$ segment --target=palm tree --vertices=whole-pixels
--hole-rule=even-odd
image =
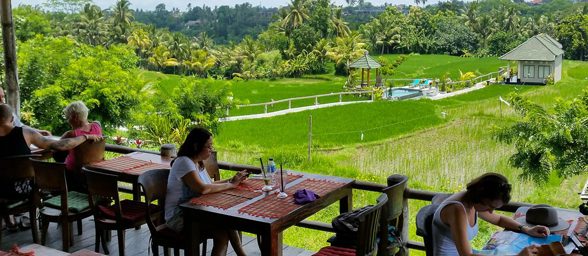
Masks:
[[[194,38],[195,43],[194,43],[197,48],[207,51],[209,51],[213,48],[214,44],[214,40],[205,32],[200,32],[197,37]]]
[[[149,63],[155,66],[158,70],[162,70],[163,68],[172,66],[174,67],[179,65],[179,63],[177,59],[173,58],[171,53],[168,49],[168,48],[163,45],[159,45],[153,50],[153,54],[152,56],[148,58]]]
[[[98,5],[86,4],[80,16],[80,20],[75,24],[75,28],[74,33],[77,34],[81,41],[92,45],[104,45],[106,42],[106,25],[102,11]]]
[[[288,8],[288,11],[282,20],[282,27],[284,27],[288,36],[292,31],[294,29],[298,27],[307,20],[309,19],[309,14],[307,4],[308,4],[307,0],[292,0],[292,2]]]
[[[331,16],[330,22],[331,22],[332,27],[334,27],[337,34],[337,36],[348,36],[350,32],[350,30],[347,24],[342,17],[342,10],[341,8],[337,8]]]
[[[189,70],[194,71],[197,75],[202,77],[206,77],[208,70],[215,66],[217,59],[213,56],[209,55],[207,51],[200,49],[196,50],[192,50],[190,53],[189,59],[183,63]]]
[[[360,34],[356,32],[352,32],[349,36],[345,37],[337,37],[335,40],[334,46],[330,47],[328,53],[327,51],[327,56],[333,60],[336,64],[336,72],[339,74],[349,74],[349,66],[351,61],[359,57],[365,53],[365,44],[361,38]]]
[[[127,44],[133,47],[137,50],[138,55],[140,56],[144,55],[147,50],[151,48],[152,44],[152,42],[150,38],[148,33],[145,30],[141,29],[137,29],[133,31],[132,31],[130,36],[127,39]]]
[[[114,16],[113,19],[113,23],[114,27],[118,29],[120,33],[120,38],[126,41],[126,35],[129,28],[134,17],[129,7],[131,3],[127,0],[119,0],[116,4],[113,12]]]

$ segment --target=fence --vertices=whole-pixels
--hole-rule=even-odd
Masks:
[[[292,109],[292,102],[295,101],[310,99],[314,99],[314,106],[321,105],[319,98],[338,96],[338,103],[343,103],[343,95],[360,95],[358,96],[366,95],[370,95],[370,101],[374,100],[374,91],[357,91],[353,92],[342,92],[325,94],[299,97],[277,100],[269,102],[249,104],[237,105],[237,108],[242,108],[260,106],[264,106],[264,114],[268,114],[268,106],[272,106],[275,104],[288,102],[288,109]],[[229,116],[229,108],[226,108],[226,115]],[[326,104],[333,104],[333,102],[323,103]]]

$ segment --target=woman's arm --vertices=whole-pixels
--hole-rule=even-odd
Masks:
[[[469,242],[467,234],[467,225],[469,225],[467,219],[468,218],[463,207],[458,204],[450,204],[441,209],[441,220],[449,226],[451,234],[458,252],[460,256],[468,256],[473,255],[472,248]]]
[[[544,237],[550,234],[548,227],[543,226],[538,226],[530,227],[526,225],[523,225],[515,220],[509,217],[491,212],[479,212],[480,217],[488,222],[506,229],[517,231],[527,234],[531,236],[540,237]]]
[[[207,184],[203,182],[198,176],[196,171],[192,171],[183,176],[182,179],[183,183],[187,185],[192,190],[201,194],[206,194],[213,193],[234,188],[241,182],[244,178],[241,173],[238,173],[230,179],[228,179],[223,183],[219,183]]]

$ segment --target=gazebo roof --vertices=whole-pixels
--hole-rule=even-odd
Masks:
[[[365,68],[369,69],[376,68],[380,68],[381,66],[382,65],[369,56],[367,50],[364,55],[351,63],[349,67],[352,68]]]
[[[548,35],[543,33],[534,36],[530,38],[526,41],[507,53],[501,56],[499,59],[506,60],[523,60],[546,61],[554,61],[556,57],[564,53],[562,49],[562,45],[554,39]]]

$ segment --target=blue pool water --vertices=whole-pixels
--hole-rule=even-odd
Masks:
[[[422,96],[422,92],[420,90],[403,88],[391,88],[387,90],[384,93],[383,97],[387,99],[406,99],[415,97]]]

